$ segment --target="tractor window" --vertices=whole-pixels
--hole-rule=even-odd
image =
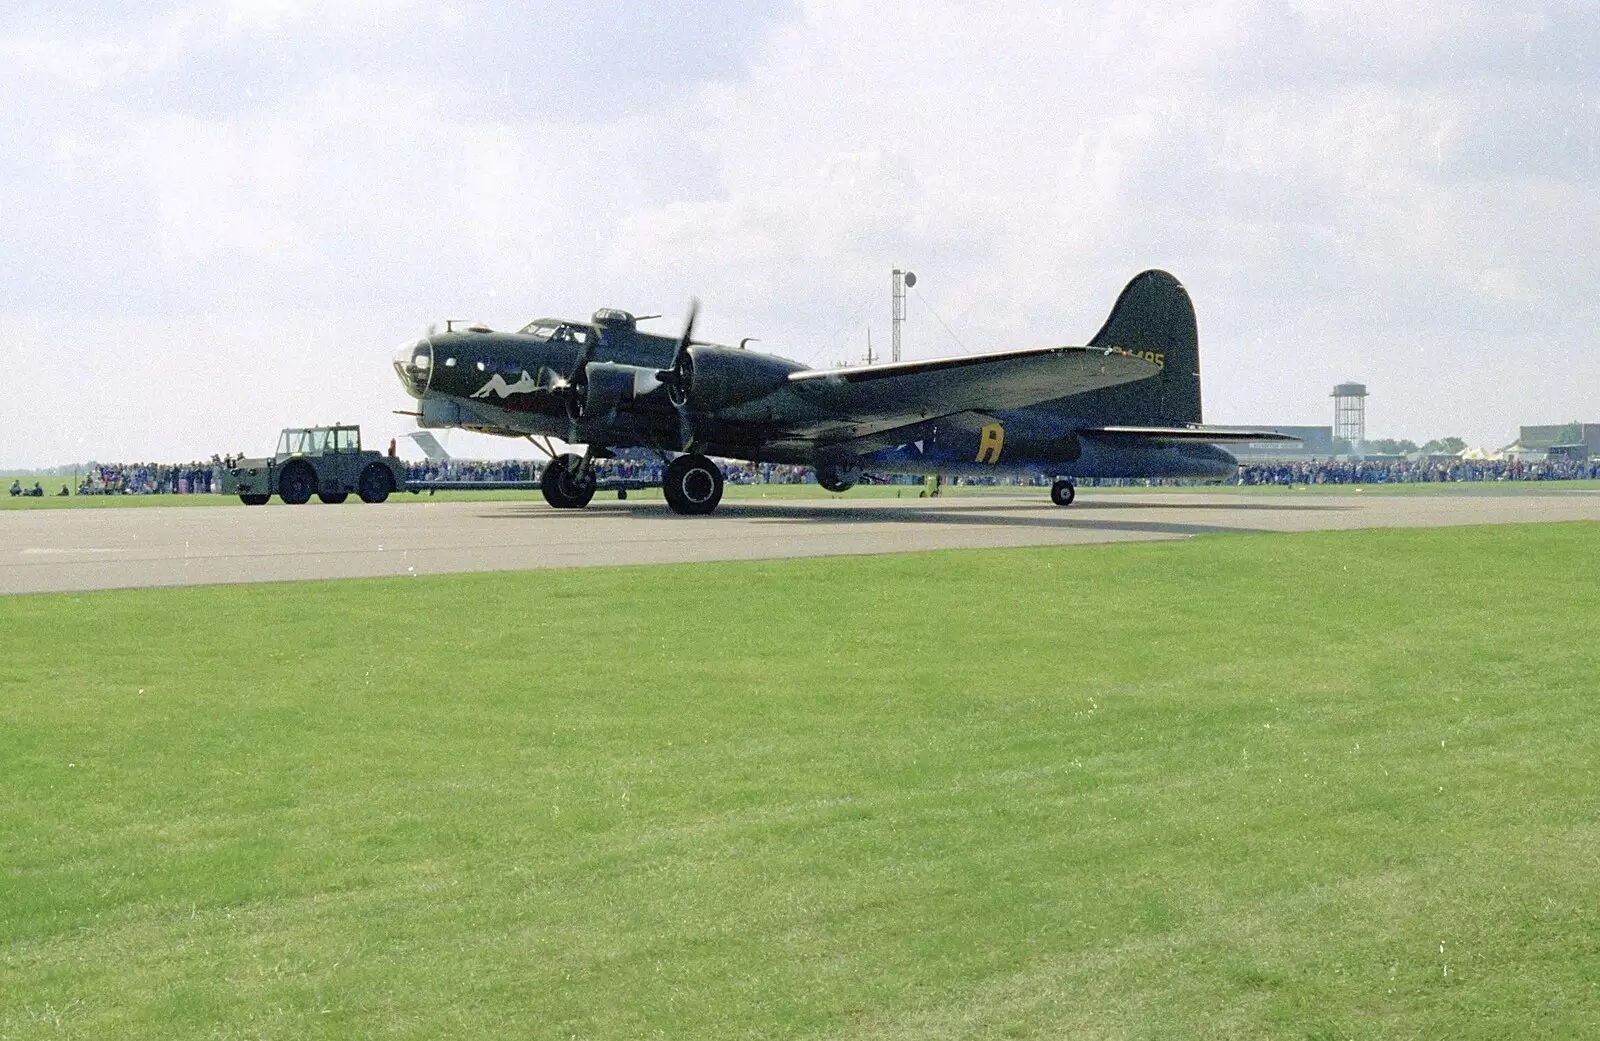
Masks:
[[[335,446],[337,451],[348,453],[358,452],[360,448],[359,428],[338,428],[335,432]]]
[[[281,434],[277,453],[279,457],[296,454],[305,453],[311,450],[311,432],[303,429],[286,429]]]

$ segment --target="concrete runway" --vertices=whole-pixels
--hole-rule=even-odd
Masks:
[[[224,507],[32,510],[0,511],[0,594],[528,569],[537,568],[883,553],[937,549],[1097,543],[1180,538],[1204,532],[1294,531],[1600,519],[1600,493],[1579,491],[1508,494],[1098,494],[1090,488],[1069,509],[1053,507],[1042,489],[1016,495],[917,499],[725,501],[711,517],[678,517],[657,499],[621,502],[604,497],[582,511],[555,511],[542,503],[397,499],[383,505]]]

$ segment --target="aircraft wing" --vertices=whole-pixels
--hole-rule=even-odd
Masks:
[[[1300,437],[1273,431],[1197,426],[1164,427],[1160,426],[1102,426],[1104,427],[1080,429],[1079,434],[1090,435],[1133,436],[1166,440],[1188,441],[1208,443],[1240,443],[1301,441]]]
[[[880,428],[892,421],[909,422],[970,410],[991,411],[1017,408],[1151,377],[1162,371],[1155,363],[1117,348],[1087,347],[1044,347],[986,354],[850,368],[798,371],[787,378],[814,405],[848,423]]]

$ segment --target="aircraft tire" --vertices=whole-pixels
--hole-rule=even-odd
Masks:
[[[266,505],[270,498],[270,494],[262,493],[254,494],[241,494],[239,497],[243,504],[251,506]]]
[[[576,473],[583,462],[578,455],[566,455],[552,461],[547,465],[541,478],[541,493],[550,506],[557,509],[580,509],[586,507],[592,499],[596,489],[596,483],[591,472],[587,481],[577,480]]]
[[[348,497],[348,492],[326,493],[318,491],[317,495],[318,499],[325,504],[340,504],[346,501]]]
[[[1050,493],[1051,500],[1054,505],[1063,507],[1071,505],[1075,498],[1075,485],[1071,480],[1059,479],[1053,483]]]
[[[697,454],[679,456],[668,466],[663,483],[663,492],[669,506],[674,512],[684,515],[703,515],[711,513],[719,503],[724,489],[724,479],[719,467],[707,457]]]
[[[357,492],[363,502],[373,504],[383,503],[394,489],[393,475],[386,465],[374,462],[364,468],[358,479]],[[343,501],[342,494],[338,501]]]
[[[280,476],[278,492],[284,503],[295,505],[304,504],[308,502],[316,487],[316,476],[310,465],[302,461],[295,461],[287,465]]]

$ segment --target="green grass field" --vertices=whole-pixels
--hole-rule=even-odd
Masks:
[[[0,745],[6,788],[0,836],[0,1038],[772,1038],[1584,1038],[1600,1036],[1599,524],[1194,538],[1173,543],[0,598]]]

